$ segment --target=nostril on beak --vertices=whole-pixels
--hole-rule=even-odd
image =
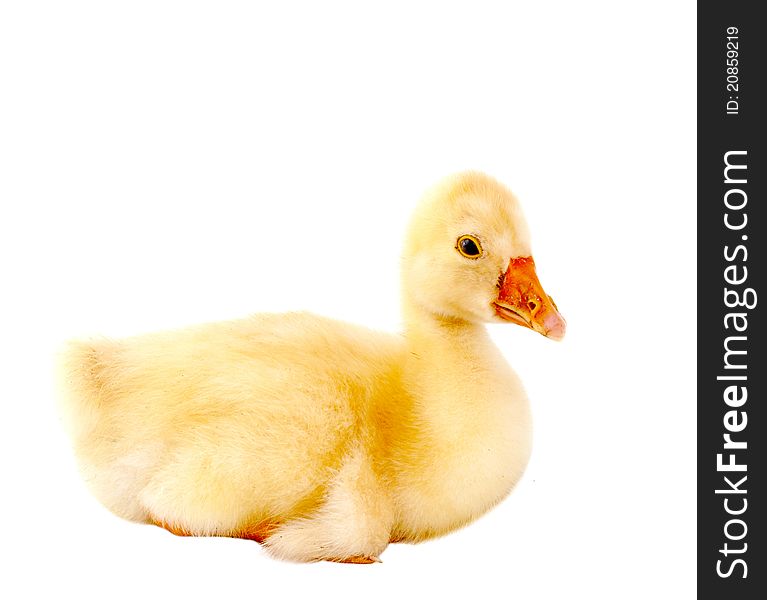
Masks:
[[[540,306],[536,301],[531,299],[532,300],[528,300],[527,304],[528,308],[529,309],[532,316],[534,317],[538,311],[540,307]]]

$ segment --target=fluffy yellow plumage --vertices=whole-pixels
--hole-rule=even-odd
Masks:
[[[523,473],[530,451],[530,413],[521,383],[487,335],[483,323],[509,319],[557,339],[564,335],[564,322],[535,277],[526,225],[516,200],[500,183],[480,173],[464,173],[444,181],[425,196],[411,222],[403,258],[403,335],[390,335],[306,313],[271,314],[117,341],[73,342],[62,363],[63,410],[86,481],[99,499],[116,514],[135,521],[157,523],[179,534],[245,537],[258,540],[276,557],[297,561],[326,560],[372,563],[391,541],[418,541],[448,532],[476,518],[506,496]]]

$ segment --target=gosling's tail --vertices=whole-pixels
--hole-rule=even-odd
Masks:
[[[104,372],[108,356],[114,351],[114,343],[108,340],[94,340],[90,341],[70,341],[60,354],[58,360],[59,408],[64,424],[75,443],[82,439],[94,430],[99,420],[105,399]]]

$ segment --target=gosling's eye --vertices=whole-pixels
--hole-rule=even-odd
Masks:
[[[463,256],[474,259],[479,258],[482,254],[481,244],[477,238],[471,235],[464,235],[459,237],[457,241],[456,248]]]

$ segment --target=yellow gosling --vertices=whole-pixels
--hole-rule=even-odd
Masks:
[[[522,384],[486,333],[484,323],[511,321],[559,340],[566,326],[552,299],[543,290],[535,273],[527,227],[515,196],[487,175],[470,172],[449,178],[427,193],[414,214],[406,240],[402,264],[404,332],[400,335],[388,334],[306,313],[269,314],[118,341],[102,340],[72,343],[62,360],[63,411],[85,479],[96,496],[114,513],[127,519],[160,525],[177,534],[241,537],[258,540],[277,558],[298,561],[375,562],[390,542],[415,542],[447,533],[474,520],[505,497],[523,474],[531,448],[530,411]]]

